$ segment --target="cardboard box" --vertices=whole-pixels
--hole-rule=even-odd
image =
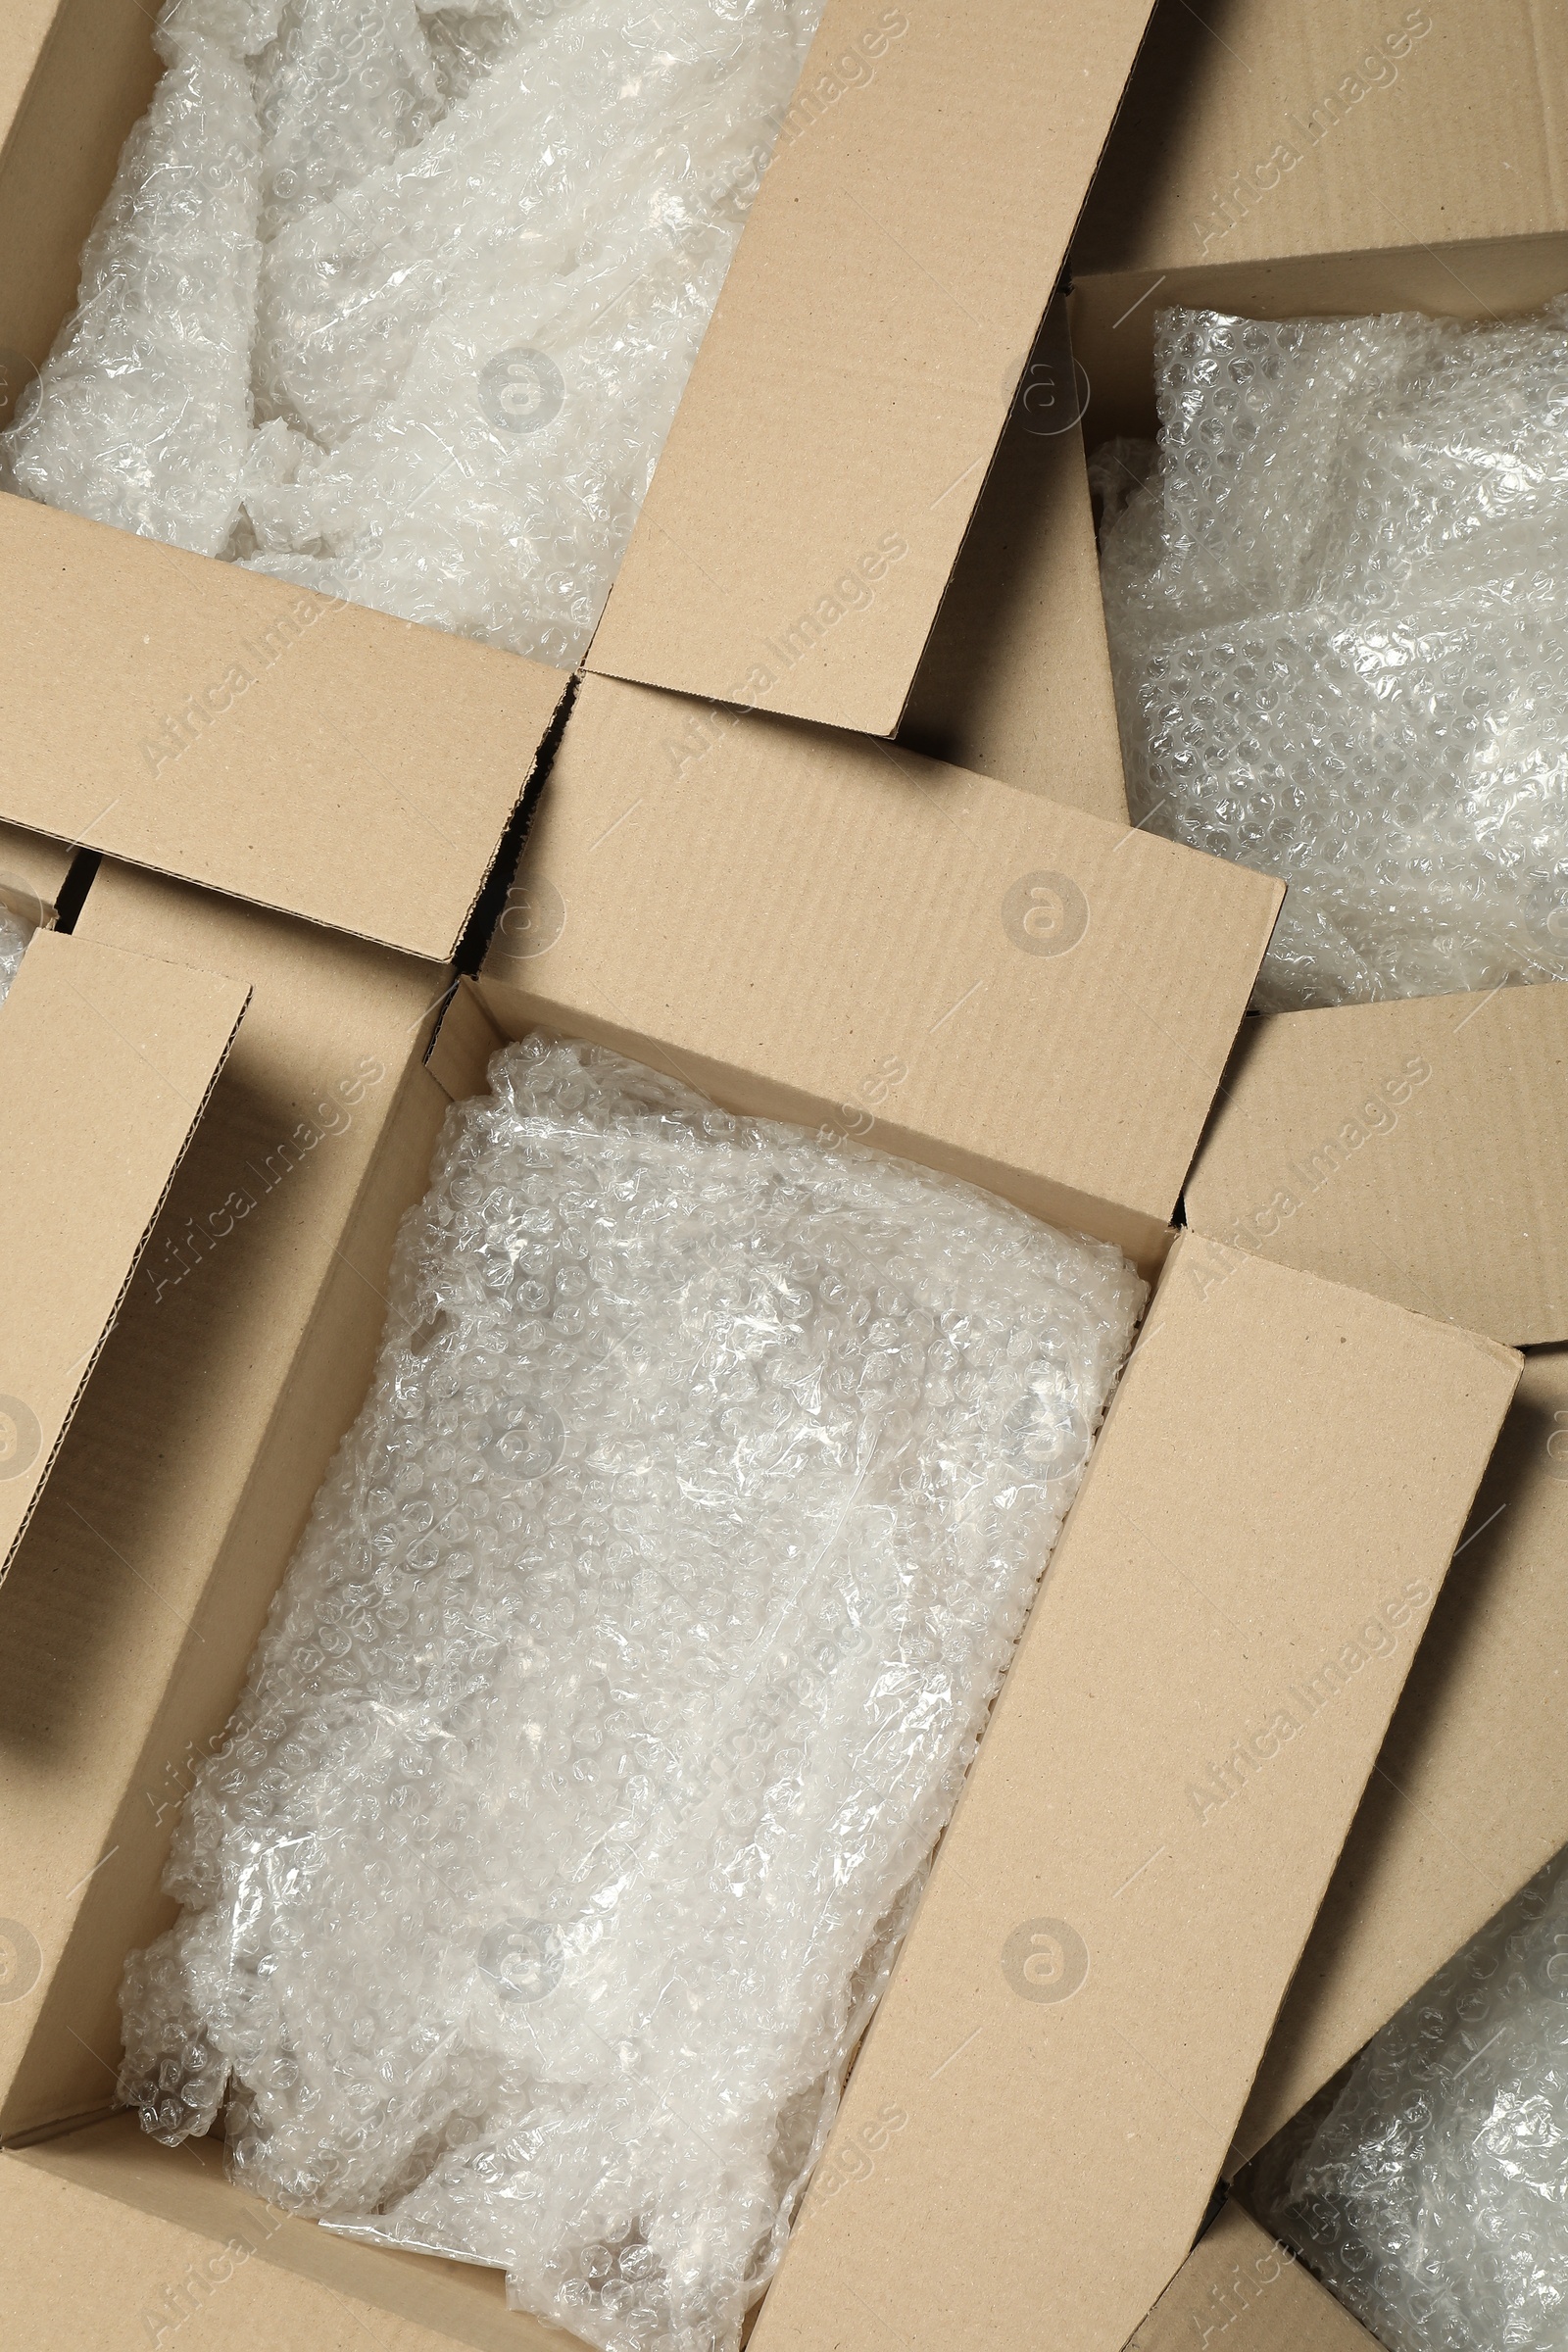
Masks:
[[[236,1033],[249,994],[243,985],[205,971],[106,949],[56,929],[55,896],[63,892],[72,862],[56,846],[0,827],[0,901],[37,926],[0,1009],[0,1198],[5,1203],[7,1241],[0,1258],[0,1578],[6,1573],[57,1461],[57,1455]]]
[[[1074,346],[1095,386],[1087,433],[1152,432],[1152,316],[1170,302],[1271,317],[1410,307],[1473,318],[1528,310],[1568,287],[1568,203],[1557,169],[1568,39],[1562,12],[1494,0],[1457,12],[1418,9],[1378,17],[1347,0],[1299,16],[1231,0],[1197,24],[1174,1],[1161,7],[1075,247]],[[1249,1019],[1185,1194],[1186,1215],[1226,1266],[1237,1250],[1316,1271],[1518,1343],[1560,1342],[1568,1332],[1568,1216],[1560,1177],[1568,1102],[1568,993],[1550,985]],[[1568,1838],[1568,1755],[1558,1672],[1564,1634],[1560,1582],[1568,1458],[1568,1354],[1542,1345],[1529,1357],[1518,1399],[1249,2101],[1227,2169],[1250,2157]],[[1294,2343],[1270,2298],[1238,2340]]]
[[[1082,488],[1059,459],[1042,482],[1034,442],[1074,428],[1051,376],[1060,329],[1038,341],[1075,220],[1152,3],[1116,0],[1090,17],[1060,1],[973,12],[951,0],[915,11],[831,0],[591,656],[596,666],[892,734],[948,600],[910,713],[917,732],[965,757],[992,743],[1072,792],[1087,772],[1118,809],[1108,681],[1085,579]],[[0,563],[20,642],[0,698],[11,753],[0,785],[0,817],[440,961],[455,955],[567,685],[554,669],[10,497],[0,499]],[[9,259],[0,320],[0,412],[29,378],[74,301],[81,244],[155,80],[151,13],[132,0],[26,0],[0,33],[0,223]],[[1004,436],[1010,455],[978,557],[953,576],[983,485]],[[1070,521],[1065,563],[1025,550],[1016,528],[1020,495],[1053,536]],[[1009,537],[1023,559],[1007,615],[996,617]]]
[[[703,1080],[733,1107],[832,1115],[861,1073],[909,1046],[896,1113],[868,1108],[872,1134],[939,1164],[980,1166],[1143,1239],[1151,1262],[1278,903],[1273,885],[1017,793],[773,719],[743,719],[660,791],[650,765],[677,709],[654,691],[591,680],[569,724],[497,957],[452,999],[425,1062],[429,969],[147,876],[106,867],[90,901],[99,932],[250,970],[256,1001],[204,1167],[186,1175],[103,1370],[119,1387],[61,1468],[119,1500],[111,1541],[157,1590],[110,1582],[60,1498],[19,1555],[9,1647],[21,1742],[6,1908],[36,1927],[38,1979],[0,2011],[10,2043],[0,2177],[19,2343],[158,2341],[197,2307],[215,2342],[382,2340],[541,2346],[563,2339],[505,2311],[498,2275],[353,2245],[259,2210],[220,2181],[213,2147],[150,2148],[126,2118],[92,2124],[111,2097],[120,1959],[168,1918],[155,1881],[190,1758],[220,1732],[327,1454],[364,1396],[396,1215],[421,1192],[442,1103],[477,1085],[496,1037],[552,1015]],[[1020,2297],[1050,2291],[1054,2340],[1116,2352],[1183,2259],[1518,1374],[1509,1351],[1347,1290],[1249,1259],[1217,1286],[1177,1244],[876,2029],[758,2337],[772,2348],[875,2330],[838,2292],[852,2244],[856,2290],[911,2344],[1016,2341]],[[189,1202],[217,1200],[368,1050],[388,1075],[226,1232],[193,1250]],[[995,2233],[1039,2166],[1041,2101],[1074,2117],[1053,2237],[998,2263]],[[1258,1764],[1228,1763],[1373,1616],[1399,1638]],[[1007,930],[1007,894],[1049,855],[1058,884],[1081,876],[1087,922],[1065,945],[1066,891],[1022,902],[1023,941]],[[1138,1182],[1094,1200],[1085,1189],[1117,1141]],[[1125,2262],[1083,2222],[1138,2214]],[[1003,1077],[953,1107],[979,1046]],[[625,794],[645,778],[660,804],[643,840]],[[983,1029],[959,1050],[948,1043],[964,993]],[[1200,973],[1184,939],[1194,924],[1221,944]],[[644,896],[619,892],[622,857]]]
[[[1223,2346],[1225,2352],[1370,2352],[1374,2342],[1359,2323],[1235,2201],[1226,2202],[1125,2352],[1200,2352],[1200,2348]]]
[[[1568,85],[1568,17],[1526,0],[1480,0],[1460,12],[1335,0],[1305,13],[1230,0],[1199,20],[1177,0],[1164,0],[1074,244],[1071,330],[1077,361],[1093,387],[1084,430],[1091,445],[1116,432],[1153,436],[1152,320],[1169,304],[1270,318],[1412,309],[1475,318],[1526,311],[1568,289],[1568,196],[1557,167]],[[1194,1229],[1521,1345],[1568,1340],[1568,1198],[1556,1176],[1568,1132],[1568,992],[1545,986],[1249,1020],[1186,1199]]]

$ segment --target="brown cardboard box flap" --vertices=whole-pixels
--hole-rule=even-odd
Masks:
[[[1162,1253],[1166,1227],[1283,895],[1272,880],[984,778],[856,737],[706,707],[616,681],[587,679],[567,723],[483,980],[542,1024],[656,1057],[736,1108],[831,1127],[967,1177],[1060,1224],[1097,1231],[1151,1267]]]
[[[1461,10],[1396,1],[1371,12],[1363,0],[1317,0],[1312,9],[1282,9],[1272,0],[1217,0],[1198,15],[1181,0],[1161,0],[1073,249],[1075,273],[1176,270],[1186,267],[1515,237],[1568,226],[1568,186],[1560,167],[1568,125],[1568,18],[1548,0],[1468,0]]]
[[[1568,1338],[1568,989],[1547,983],[1472,996],[1444,997],[1259,1017],[1247,1023],[1186,1194],[1188,1221],[1206,1236],[1376,1292],[1407,1306],[1521,1346]]]
[[[567,680],[560,671],[10,496],[0,496],[0,569],[17,582],[0,713],[8,748],[0,778],[0,816],[60,838],[440,961],[450,959],[525,787]]]
[[[1298,1958],[1519,1375],[1512,1353],[1342,1287],[1243,1258],[1217,1283],[1186,1239],[1176,1247],[1049,1572],[752,2342],[758,2352],[820,2352],[843,2341],[945,2352],[1031,2343],[1076,2352],[1120,2352],[1191,2248],[1280,2000]]]
[[[43,931],[34,936],[0,1013],[0,1195],[8,1203],[8,1231],[0,1280],[0,1572],[9,1566],[158,1212],[234,1036],[250,992],[242,984],[202,971],[100,949],[85,941]]]
[[[1233,2166],[1247,2160],[1306,2103],[1400,2006],[1568,1841],[1568,1348],[1528,1356],[1520,1389],[1359,1811],[1265,2055],[1232,2152]]]
[[[1225,2352],[1376,2352],[1375,2342],[1352,2316],[1238,2204],[1228,2201],[1129,2344],[1125,2352],[1201,2352],[1204,2346]]]
[[[983,9],[956,0],[878,8],[873,0],[830,0],[590,653],[590,668],[886,735],[893,732],[1063,261],[1069,238],[1151,12],[1151,0],[1103,0],[1092,10],[1061,0],[1001,0]]]

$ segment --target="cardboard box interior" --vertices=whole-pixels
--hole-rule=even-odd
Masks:
[[[1092,25],[1073,8],[882,10],[832,0],[660,479],[661,494],[614,597],[609,667],[754,699],[713,645],[778,639],[779,698],[845,724],[892,734],[906,707],[915,741],[1116,817],[1122,808],[1100,616],[1083,591],[1094,563],[1059,323],[1041,324],[1080,204],[1152,2],[1119,0]],[[0,572],[12,578],[19,652],[0,696],[14,756],[0,784],[0,816],[438,961],[451,958],[507,837],[566,684],[556,670],[10,497],[0,499]],[[74,301],[81,244],[155,79],[151,13],[133,0],[27,0],[0,33],[0,219],[9,262],[0,306],[0,410],[28,382]],[[1003,88],[1021,136],[1009,153],[988,119]],[[995,458],[995,491],[959,555]],[[1033,176],[1031,205],[1017,205],[1019,155]],[[963,294],[931,296],[944,273]]]
[[[1203,24],[1176,5],[1160,9],[1075,248],[1070,335],[1090,386],[1084,440],[1154,433],[1152,337],[1155,313],[1172,304],[1272,318],[1411,309],[1477,319],[1528,311],[1568,290],[1568,197],[1557,163],[1568,85],[1568,18],[1522,0],[1490,0],[1463,12],[1393,10],[1386,20],[1348,0],[1303,14],[1229,0]],[[1249,1019],[1186,1200],[1193,1228],[1522,1345],[1568,1340],[1568,1200],[1554,1177],[1568,1134],[1568,997],[1545,983],[1504,992]]]
[[[1138,2026],[1165,1915],[1203,1914],[1183,1949],[1205,1980],[1217,1941],[1233,1946],[1246,2014],[1197,2029],[1198,1980],[1169,1995],[1180,2089],[1145,2136],[1102,2132],[1094,2179],[1150,2206],[1136,2257],[1108,2294],[1080,2259],[1065,2265],[1091,2342],[1116,2348],[1182,2260],[1396,1697],[1409,1649],[1365,1677],[1274,1773],[1267,1797],[1207,1828],[1183,1788],[1265,1715],[1280,1687],[1375,1610],[1394,1609],[1407,1644],[1438,1587],[1518,1371],[1508,1352],[1307,1277],[1243,1260],[1232,1284],[1195,1278],[1177,1250],[1047,1589],[1047,1617],[1014,1673],[933,1896],[856,2079],[963,2014],[968,2065],[927,2065],[882,2175],[897,2210],[954,2120],[977,2142],[976,2181],[999,2164],[987,2082],[1013,2041],[1080,2105],[1108,2063],[1171,2077]],[[378,1334],[395,1217],[421,1191],[445,1095],[476,1086],[496,1029],[530,1026],[535,1006],[501,974],[461,990],[421,1058],[441,972],[132,870],[104,866],[78,927],[109,945],[132,940],[251,975],[254,1013],[6,1594],[15,1913],[38,1947],[38,1981],[0,2012],[11,2044],[6,2128],[26,2142],[3,2160],[26,2213],[82,2195],[124,2253],[120,2284],[167,2253],[244,2229],[210,2148],[151,2150],[123,2121],[74,2131],[112,2100],[120,1958],[168,1917],[155,1881],[192,1760],[220,1732],[332,1445],[358,1408]],[[932,863],[982,946],[1015,863],[1070,840],[1086,881],[1103,1004],[1079,1040],[1078,1102],[1136,1097],[1153,1054],[1139,1024],[1113,1017],[1119,933],[1123,988],[1149,971],[1150,947],[1195,914],[1231,942],[1222,992],[1187,1030],[1204,1054],[1176,1099],[1191,1139],[1274,913],[1271,886],[1142,840],[1125,884],[1098,864],[1126,834],[1019,794],[999,867],[948,849],[950,824],[980,780],[922,770],[935,804],[872,746],[848,745],[859,772],[897,790],[826,845],[792,796],[817,773],[798,728],[758,718],[711,756],[750,789],[771,923],[731,926],[725,952],[750,958],[759,997],[782,943],[798,975],[863,976],[862,1016],[948,986],[906,899],[914,872]],[[495,2277],[344,2245],[305,2224],[270,2225],[242,2291],[212,2304],[228,2328],[356,2296],[457,2343],[492,2343],[503,2312]],[[785,1038],[775,1005],[758,1004],[751,1071],[719,1064],[698,1020],[714,966],[696,958],[621,970],[621,1042],[706,1075],[739,1108],[802,1086],[767,1072]],[[866,2121],[852,2100],[807,2230],[789,2296],[763,2324],[773,2342],[809,2341],[824,2273],[838,2274],[846,2224],[880,2265],[900,2238],[857,2176]],[[1016,1996],[1004,1947],[1056,1905],[1083,1921],[1097,1989],[1068,2007]],[[718,814],[740,805],[710,775],[708,834],[669,935],[702,935],[733,878]],[[1042,1017],[1032,973],[1064,959],[1020,951],[1003,934],[1004,956],[981,956],[991,1021],[1023,1037]],[[1001,2325],[995,2289],[950,2242],[939,2341]],[[670,706],[644,690],[595,683],[570,722],[591,754],[600,710],[665,728]],[[146,2321],[108,2280],[68,2288],[87,2341],[117,2342]],[[934,1131],[900,1128],[903,1146],[932,1159],[950,1152],[935,1075],[914,1101]],[[890,819],[941,807],[916,860]],[[1054,1892],[1041,1874],[1071,1830],[1078,1855]],[[800,985],[794,1020],[819,1026],[830,997]],[[578,1034],[595,1025],[592,995],[556,1008]],[[959,1871],[991,1890],[953,1918]],[[1195,1396],[1208,1405],[1196,1436],[1174,1435]],[[1325,1427],[1344,1480],[1323,1491]],[[555,783],[593,768],[564,748]],[[1221,2026],[1228,2054],[1215,2086],[1209,2042]],[[1419,1392],[1425,1418],[1408,1432],[1401,1402]],[[1108,1675],[1125,1685],[1111,1713],[1098,1700]],[[524,882],[540,905],[538,848]]]
[[[0,1197],[6,1203],[7,1245],[0,1258],[0,1577],[8,1568],[54,1467],[58,1451],[232,1043],[247,1002],[244,984],[205,971],[111,950],[57,929],[41,895],[51,884],[51,859],[13,833],[0,842],[0,894],[38,922],[0,1010],[0,1090],[7,1111],[0,1137]]]

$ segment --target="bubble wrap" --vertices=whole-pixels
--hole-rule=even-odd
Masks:
[[[665,0],[650,14],[608,0],[481,0],[458,10],[409,0],[171,0],[156,34],[167,70],[85,250],[79,306],[1,446],[7,484],[47,503],[569,667],[582,656],[620,559],[816,23],[823,0]]]
[[[729,2348],[771,2269],[935,1839],[946,1821],[1141,1310],[1145,1288],[1116,1250],[1059,1234],[976,1190],[869,1151],[720,1113],[682,1086],[602,1050],[533,1038],[495,1057],[489,1095],[452,1111],[425,1202],[404,1222],[372,1392],[318,1496],[220,1750],[198,1774],[166,1878],[182,1918],[125,1970],[123,2093],[162,2139],[206,2131],[225,2097],[232,2171],[268,2197],[375,2239],[506,2266],[512,2301],[616,2352]]]
[[[1568,553],[1568,302],[1528,320],[1477,326],[1410,315],[1275,324],[1171,310],[1155,325],[1160,449],[1122,442],[1098,453],[1093,473],[1105,501],[1102,576],[1133,817],[1176,839],[1285,878],[1290,894],[1264,967],[1257,1001],[1276,1009],[1568,978],[1568,671],[1561,661]]]
[[[33,935],[35,925],[0,902],[0,1004],[4,1000],[17,976],[27,945]]]
[[[1568,1855],[1560,1856],[1383,2029],[1355,2063],[1338,2098],[1286,2177],[1271,2218],[1391,2352],[1563,2352],[1568,2345]]]

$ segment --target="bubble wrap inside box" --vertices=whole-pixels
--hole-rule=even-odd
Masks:
[[[18,974],[27,945],[33,935],[35,925],[0,902],[0,1003],[4,1002]]]
[[[1562,661],[1568,547],[1568,303],[1526,320],[1477,326],[1412,315],[1271,323],[1178,310],[1160,314],[1155,332],[1160,445],[1110,444],[1093,469],[1106,503],[1102,575],[1133,816],[1174,839],[1284,877],[1290,893],[1263,969],[1257,1001],[1274,1010],[1568,977],[1568,668]]]
[[[195,1781],[167,1875],[181,1920],[125,1971],[123,2092],[161,2138],[206,2131],[224,2098],[234,2175],[274,2200],[386,2241],[507,2266],[513,2301],[616,2352],[728,2347],[772,2266],[934,1841],[946,1821],[1143,1306],[1144,1286],[1115,1249],[1055,1232],[978,1190],[863,1149],[720,1113],[682,1086],[602,1050],[533,1038],[495,1057],[489,1094],[451,1112],[425,1202],[404,1222],[373,1389],[318,1499],[222,1744]]]
[[[156,41],[168,68],[84,252],[79,305],[5,442],[5,480],[35,499],[568,667],[587,648],[820,14],[821,0],[664,0],[651,13],[607,0],[488,0],[450,10],[418,0],[175,0],[161,11]]]
[[[1568,2346],[1568,1856],[1560,1856],[1383,2029],[1356,2062],[1337,2100],[1288,2174],[1271,2218],[1391,2352],[1563,2352]]]

